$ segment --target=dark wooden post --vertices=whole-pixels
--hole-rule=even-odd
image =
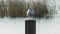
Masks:
[[[36,20],[26,20],[25,23],[25,34],[36,34]]]

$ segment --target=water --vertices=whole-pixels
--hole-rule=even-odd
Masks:
[[[36,34],[60,34],[60,8],[59,10],[60,4],[60,0],[55,0],[55,5],[54,4],[54,0],[48,0],[50,1],[48,1],[50,6],[54,5],[55,7],[56,5],[56,10],[57,14],[55,14],[54,18],[50,19],[43,19],[45,18],[41,19],[37,19],[36,17]],[[25,34],[25,20],[29,19],[27,18],[11,18],[3,17],[5,18],[0,18],[0,34]],[[51,1],[51,3],[49,2]]]

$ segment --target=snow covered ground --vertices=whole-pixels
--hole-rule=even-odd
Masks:
[[[0,18],[0,34],[25,34],[25,27],[24,20],[22,18],[18,18],[14,19],[16,18],[10,19],[12,18],[8,18],[4,17],[6,18]]]

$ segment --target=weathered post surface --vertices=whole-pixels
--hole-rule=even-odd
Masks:
[[[36,34],[36,20],[25,20],[25,34]]]

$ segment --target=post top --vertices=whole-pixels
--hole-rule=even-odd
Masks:
[[[31,21],[35,22],[37,20],[24,20],[27,21]]]

